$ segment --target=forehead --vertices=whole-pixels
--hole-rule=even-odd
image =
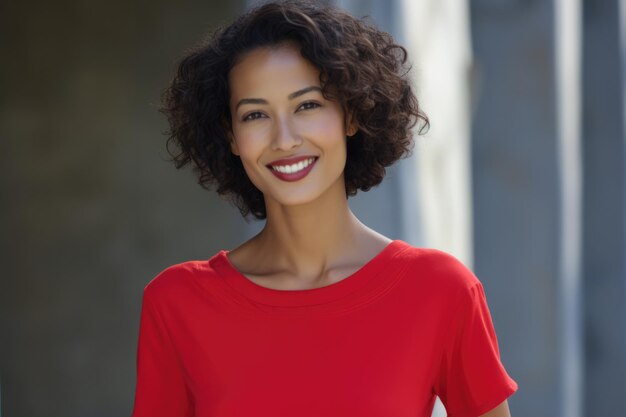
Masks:
[[[245,95],[275,92],[293,91],[311,85],[320,85],[319,72],[315,66],[301,55],[297,47],[289,44],[275,47],[260,47],[252,50],[241,57],[229,72],[228,79],[231,92],[231,98],[238,97]]]

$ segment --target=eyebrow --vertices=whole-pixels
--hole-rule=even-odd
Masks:
[[[290,100],[294,99],[311,91],[323,91],[319,86],[310,86],[305,88],[304,88],[294,92],[288,95],[288,99]],[[234,109],[237,110],[242,104],[268,104],[267,100],[259,98],[244,98],[239,101]]]

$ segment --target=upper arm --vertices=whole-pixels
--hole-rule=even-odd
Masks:
[[[172,341],[150,291],[144,289],[137,352],[137,372],[134,407],[133,408],[132,417],[190,417],[193,413],[193,407],[181,368]]]
[[[486,413],[481,415],[480,417],[511,417],[510,412],[508,405],[508,400],[506,400],[503,402],[495,408]]]

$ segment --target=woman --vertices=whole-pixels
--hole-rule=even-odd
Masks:
[[[165,268],[144,289],[137,359],[137,381],[133,417],[238,417],[431,416],[436,395],[440,397],[450,417],[509,416],[507,399],[518,387],[500,362],[497,341],[481,283],[460,261],[445,252],[412,246],[400,240],[392,240],[361,223],[350,210],[347,197],[381,183],[387,167],[411,152],[411,130],[419,121],[422,129],[428,125],[403,70],[407,53],[388,34],[340,10],[302,2],[269,3],[243,15],[184,57],[172,85],[166,90],[163,109],[171,125],[169,142],[180,150],[173,154],[178,169],[191,162],[202,186],[216,185],[218,194],[229,196],[243,214],[266,220],[262,231],[233,250],[222,250],[207,260],[188,261]]]

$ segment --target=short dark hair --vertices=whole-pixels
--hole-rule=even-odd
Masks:
[[[163,93],[160,111],[167,116],[169,123],[167,149],[177,169],[191,163],[199,183],[205,190],[216,184],[218,194],[229,198],[245,218],[250,212],[257,219],[267,218],[263,194],[249,179],[238,156],[232,154],[227,133],[232,128],[229,103],[230,97],[228,73],[242,55],[258,47],[274,47],[289,41],[296,41],[302,56],[318,68],[324,98],[338,100],[344,109],[350,111],[359,129],[347,142],[347,159],[344,171],[347,197],[356,195],[357,190],[367,191],[381,182],[386,172],[385,168],[412,153],[413,143],[412,128],[421,120],[420,135],[429,125],[428,118],[420,109],[407,75],[410,67],[406,68],[407,50],[394,42],[393,37],[365,19],[359,19],[336,7],[312,2],[288,0],[263,4],[246,12],[227,25],[218,27],[207,40],[189,50],[180,62],[175,77]],[[177,145],[177,151],[170,150],[171,144]]]

